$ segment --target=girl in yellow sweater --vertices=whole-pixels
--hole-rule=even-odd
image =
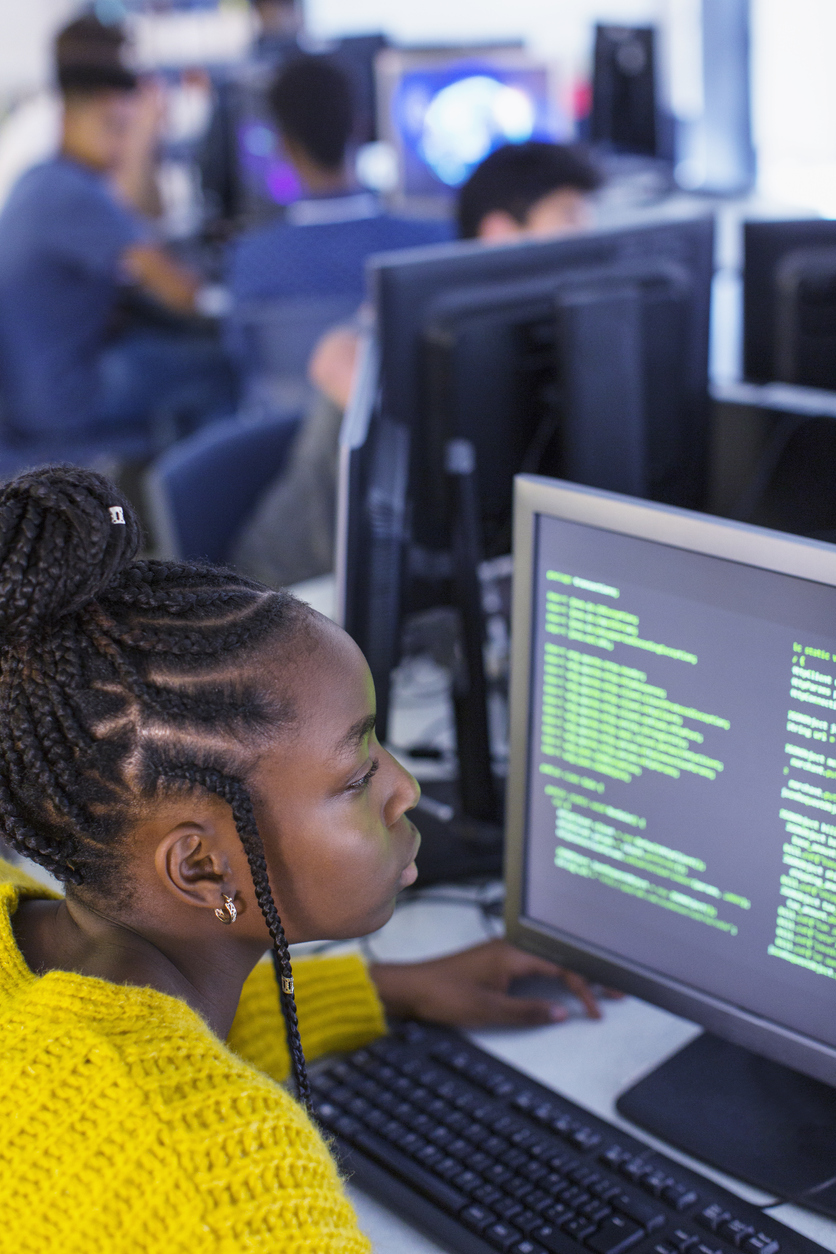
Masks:
[[[300,1027],[310,1053],[355,1047],[385,1030],[383,1010],[461,1024],[545,1022],[561,1015],[546,1002],[511,1000],[506,989],[514,975],[556,969],[496,943],[434,963],[366,968],[356,957],[302,963],[294,986],[287,941],[358,936],[388,920],[398,891],[414,881],[419,834],[407,815],[419,796],[416,782],[374,739],[374,691],[364,658],[346,634],[291,597],[214,567],[136,560],[140,530],[129,505],[106,479],[68,466],[24,475],[0,489],[0,831],[8,843],[68,885],[66,898],[55,898],[9,867],[0,867],[0,1076],[5,1130],[0,1138],[0,1251],[123,1254],[263,1251],[326,1254],[368,1251],[326,1146],[311,1119]],[[277,1084],[290,1058],[298,1101]],[[288,1050],[280,1043],[278,1004],[285,1022]],[[568,976],[596,1014],[586,986]],[[258,962],[272,943],[273,965]]]

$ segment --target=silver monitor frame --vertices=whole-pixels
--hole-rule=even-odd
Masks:
[[[515,477],[514,522],[514,570],[510,728],[511,756],[506,803],[506,933],[509,940],[530,952],[580,971],[594,980],[617,987],[703,1026],[714,1034],[831,1084],[836,1083],[836,1048],[689,985],[626,959],[613,960],[613,953],[526,917],[523,913],[531,717],[531,688],[534,593],[535,520],[538,515],[550,516],[810,580],[836,588],[836,546],[539,476],[519,475]]]

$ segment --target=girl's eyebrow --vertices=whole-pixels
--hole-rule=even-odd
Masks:
[[[376,719],[375,714],[370,714],[353,724],[337,746],[338,753],[343,754],[350,750],[355,750],[374,730]]]

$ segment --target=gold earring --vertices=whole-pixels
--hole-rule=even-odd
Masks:
[[[223,900],[223,907],[216,908],[214,912],[217,918],[225,925],[231,925],[236,921],[238,913],[232,897],[222,894]]]

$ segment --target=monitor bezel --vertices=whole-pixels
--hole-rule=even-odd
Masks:
[[[506,935],[511,942],[546,959],[574,968],[597,982],[617,987],[700,1025],[708,1031],[832,1085],[836,1077],[836,1048],[815,1039],[627,959],[613,959],[613,954],[526,916],[523,911],[525,871],[525,829],[528,792],[533,614],[535,586],[535,532],[537,515],[545,515],[817,582],[836,588],[836,546],[757,527],[538,476],[515,476],[514,509],[514,562],[510,720],[511,757],[506,798]]]

